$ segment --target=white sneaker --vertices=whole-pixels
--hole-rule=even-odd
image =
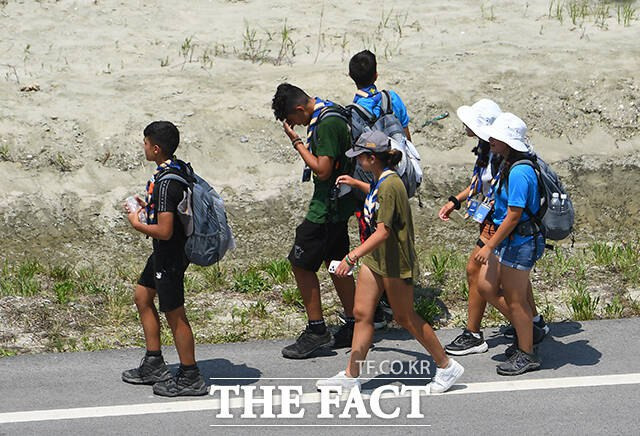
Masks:
[[[345,390],[350,390],[354,388],[360,390],[361,382],[359,378],[347,376],[345,371],[341,371],[336,375],[332,377],[325,379],[321,379],[316,382],[316,386],[319,390],[320,387],[341,387]]]
[[[449,365],[445,368],[437,368],[436,373],[431,382],[428,386],[430,387],[430,393],[443,393],[450,389],[464,372],[464,367],[454,360],[455,359],[449,358]]]

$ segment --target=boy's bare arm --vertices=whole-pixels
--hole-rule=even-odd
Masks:
[[[317,175],[320,180],[326,180],[330,178],[332,171],[334,159],[328,156],[315,156],[303,145],[296,145],[296,149],[300,154],[307,166]]]
[[[406,138],[410,141],[412,141],[410,132],[408,126],[406,127],[404,127],[404,131]]]
[[[160,240],[169,240],[172,236],[173,232],[174,214],[173,212],[162,212],[158,213],[158,223],[149,225],[139,222],[137,212],[128,213],[128,218],[134,229],[152,238]]]

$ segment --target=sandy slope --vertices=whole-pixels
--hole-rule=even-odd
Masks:
[[[273,118],[269,102],[278,83],[287,80],[327,99],[349,103],[354,88],[346,73],[348,57],[365,47],[377,50],[381,87],[396,89],[404,98],[412,117],[411,128],[423,157],[429,180],[424,183],[428,206],[416,215],[421,228],[447,232],[435,219],[436,198],[461,188],[472,162],[471,143],[462,136],[454,108],[487,95],[528,122],[537,151],[556,164],[575,194],[580,213],[578,231],[622,228],[637,221],[640,173],[638,169],[640,90],[640,22],[627,27],[617,23],[614,8],[604,30],[590,19],[577,26],[548,17],[548,1],[498,1],[481,9],[477,1],[422,2],[252,1],[106,1],[10,2],[0,9],[0,172],[3,257],[44,252],[86,256],[88,247],[102,246],[94,256],[105,259],[142,244],[127,228],[118,205],[129,193],[140,192],[153,166],[143,161],[140,132],[151,119],[168,119],[178,123],[183,135],[180,154],[225,194],[239,238],[238,259],[251,252],[283,254],[291,236],[290,227],[300,219],[311,187],[297,183],[301,165]],[[284,20],[296,49],[277,60]],[[423,127],[424,121],[446,110],[453,115],[435,125]],[[605,227],[596,212],[604,207],[608,215]],[[40,91],[21,91],[21,87],[38,84]],[[244,34],[254,31],[253,50]]]

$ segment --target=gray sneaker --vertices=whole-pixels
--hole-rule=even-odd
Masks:
[[[145,385],[152,385],[155,383],[165,381],[171,379],[171,375],[162,356],[151,356],[145,355],[141,361],[140,367],[124,371],[122,374],[122,380],[127,383]]]
[[[190,370],[186,371],[180,368],[174,377],[166,381],[157,383],[153,385],[153,391],[156,395],[169,397],[184,396],[200,396],[208,394],[208,388],[203,378],[198,369]]]
[[[534,354],[530,354],[518,349],[509,360],[498,365],[497,366],[497,372],[499,375],[512,376],[523,374],[523,373],[539,369],[541,365],[540,359]]]
[[[288,346],[282,349],[282,354],[284,358],[301,359],[309,357],[313,352],[325,346],[329,346],[333,344],[333,337],[327,328],[324,334],[316,334],[307,328],[297,339],[295,343]]]
[[[509,359],[515,354],[518,349],[517,339],[515,342],[505,349],[505,356]],[[534,354],[537,353],[537,349],[538,349],[537,345],[534,345],[533,350]]]

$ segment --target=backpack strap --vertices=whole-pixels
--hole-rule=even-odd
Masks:
[[[341,119],[350,127],[350,118],[346,109],[338,105],[334,104],[323,109],[319,115],[317,121],[318,125],[323,119],[330,117],[337,117]],[[318,130],[317,128],[313,130],[312,137],[313,142],[316,143],[318,142]]]
[[[525,221],[518,223],[511,234],[517,233],[524,236],[532,235],[542,231],[542,218],[546,211],[547,205],[545,200],[544,205],[540,205],[538,212],[534,214],[526,204],[524,210],[529,218]],[[540,169],[537,163],[531,159],[522,159],[515,162],[511,165],[506,179],[508,184],[508,180],[511,170],[518,165],[527,165],[533,168],[537,179],[540,198],[546,198],[546,193],[544,185],[541,178]]]
[[[174,172],[167,172],[162,174],[161,174],[159,178],[156,179],[156,183],[158,183],[162,180],[174,180],[179,182],[183,184],[188,187],[190,187],[191,183],[186,180],[185,178],[178,174]]]
[[[381,95],[381,100],[380,104],[381,112],[381,116],[384,115],[394,114],[392,105],[391,101],[391,97],[389,91],[385,90],[381,90],[383,91],[380,91]]]
[[[364,120],[370,125],[373,125],[377,119],[376,117],[365,108],[359,104],[355,103],[347,106],[347,109],[354,111]]]

